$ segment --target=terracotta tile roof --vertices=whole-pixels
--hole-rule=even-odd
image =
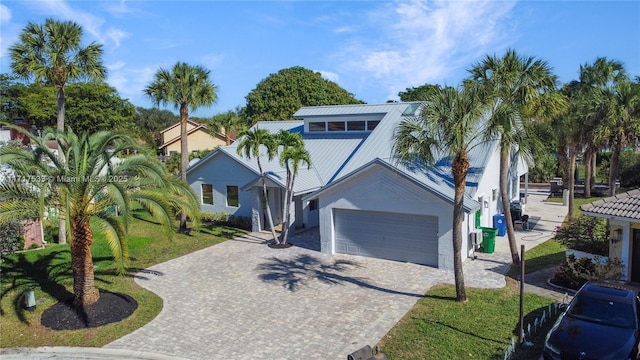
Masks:
[[[610,197],[609,197],[587,204],[580,206],[580,209],[588,215],[602,217],[619,217],[637,220],[640,220],[640,189],[636,189]]]

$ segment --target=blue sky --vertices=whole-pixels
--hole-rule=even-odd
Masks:
[[[467,75],[467,69],[488,54],[503,54],[507,48],[513,48],[521,54],[546,60],[553,68],[562,83],[577,79],[580,66],[602,56],[621,61],[632,76],[640,76],[640,1],[447,1],[170,1],[68,1],[56,0],[26,1],[4,0],[0,3],[0,72],[11,72],[7,49],[18,40],[18,35],[28,21],[43,23],[47,17],[77,21],[84,29],[83,44],[94,41],[104,45],[104,63],[108,69],[107,82],[137,106],[152,107],[152,102],[141,93],[159,67],[169,68],[179,61],[203,66],[211,71],[211,78],[218,87],[218,101],[213,107],[201,109],[191,115],[206,117],[244,105],[246,96],[261,80],[283,68],[300,66],[317,71],[367,103],[379,103],[396,98],[399,91],[426,83],[456,85]]]

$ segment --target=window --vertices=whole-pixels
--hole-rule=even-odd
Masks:
[[[309,131],[312,132],[317,132],[321,131],[324,132],[325,130],[325,122],[309,122]]]
[[[328,131],[345,131],[345,122],[343,121],[336,121],[332,122],[328,122]]]
[[[213,205],[213,186],[210,184],[203,184],[201,185],[202,195],[202,204],[206,204]]]
[[[347,131],[365,131],[365,121],[350,121],[348,122],[347,123]]]
[[[309,201],[309,210],[312,211],[313,211],[318,209],[318,200],[316,199],[314,199]]]
[[[239,198],[238,187],[236,186],[227,186],[227,206],[234,207],[238,207],[239,205]]]
[[[379,120],[374,120],[376,121],[367,121],[367,130],[370,131],[374,130],[380,122]]]

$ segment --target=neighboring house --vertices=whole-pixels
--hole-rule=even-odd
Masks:
[[[187,126],[187,133],[188,139],[187,141],[189,153],[200,150],[212,150],[219,146],[224,146],[226,143],[224,134],[217,133],[214,137],[208,131],[206,125],[198,123],[188,119]],[[180,153],[181,149],[180,134],[180,122],[178,122],[161,131],[162,139],[163,142],[160,149],[164,155],[169,156],[175,153]]]
[[[640,282],[640,189],[637,189],[606,198],[588,204],[582,205],[580,208],[585,215],[608,219],[611,233],[611,242],[609,246],[609,258],[619,258],[624,266],[623,273],[623,279]]]
[[[449,159],[441,158],[434,167],[425,168],[416,164],[400,165],[393,159],[393,132],[403,118],[413,116],[419,109],[419,103],[388,103],[377,105],[347,105],[303,107],[293,115],[296,120],[259,122],[255,125],[272,133],[284,130],[301,134],[312,161],[312,167],[301,166],[295,182],[292,212],[293,227],[319,227],[321,252],[330,254],[345,253],[418,263],[445,269],[453,269],[452,222],[454,191]],[[256,160],[237,155],[237,144],[220,147],[187,170],[188,181],[201,198],[201,211],[225,213],[252,218],[253,231],[266,229],[261,198],[261,181]],[[476,148],[469,155],[471,163],[464,202],[463,257],[472,256],[474,249],[473,236],[481,233],[480,227],[492,226],[492,216],[500,211],[499,190],[499,155],[497,143],[493,142]],[[277,157],[270,162],[264,153],[261,158],[269,193],[269,200],[276,224],[282,223],[282,213],[285,178],[285,172]],[[510,200],[519,200],[519,177],[528,171],[523,163],[515,161],[509,183]]]

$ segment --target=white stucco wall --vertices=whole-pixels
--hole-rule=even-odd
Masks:
[[[320,223],[321,251],[325,253],[334,253],[334,230],[332,213],[334,208],[402,213],[434,216],[438,216],[438,258],[439,268],[448,269],[453,269],[452,222],[453,208],[450,203],[414,184],[400,175],[381,165],[374,165],[369,168],[320,194],[319,202],[320,212]],[[464,260],[468,251],[465,232],[463,240],[462,256]],[[462,227],[464,233],[467,226],[464,222]]]

